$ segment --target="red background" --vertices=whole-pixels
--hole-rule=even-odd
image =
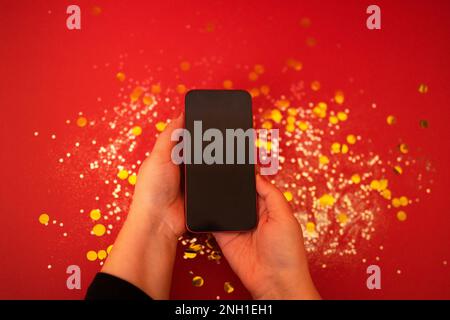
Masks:
[[[345,299],[350,298],[450,298],[450,270],[444,262],[450,260],[448,192],[450,186],[448,141],[449,137],[449,69],[450,3],[444,0],[431,2],[415,1],[376,1],[382,11],[382,31],[370,31],[365,27],[367,1],[95,1],[75,1],[82,9],[82,30],[70,32],[65,25],[67,1],[12,1],[3,3],[0,14],[1,64],[0,88],[1,118],[1,197],[0,298],[9,299],[80,299],[100,265],[87,262],[85,256],[91,241],[88,224],[79,219],[79,200],[84,199],[83,207],[89,207],[84,193],[96,196],[73,177],[79,173],[54,174],[58,156],[77,134],[67,128],[66,119],[76,119],[79,110],[91,118],[99,117],[104,109],[115,105],[120,85],[115,78],[121,54],[128,54],[124,67],[125,73],[136,80],[148,77],[143,65],[163,68],[154,74],[162,84],[173,84],[173,71],[181,60],[198,61],[204,57],[222,57],[223,64],[212,67],[212,83],[219,88],[224,79],[233,79],[235,86],[249,87],[246,75],[234,73],[236,64],[249,65],[260,63],[268,70],[280,70],[288,57],[297,57],[305,65],[299,76],[307,81],[319,79],[324,86],[319,95],[330,96],[337,87],[346,92],[346,101],[350,101],[354,128],[371,137],[374,146],[381,155],[388,155],[400,139],[408,141],[412,148],[432,162],[435,171],[430,195],[420,195],[421,201],[408,208],[408,220],[401,224],[386,213],[382,228],[378,228],[370,244],[363,246],[354,260],[338,259],[328,268],[322,270],[320,257],[314,257],[311,273],[323,298]],[[178,253],[172,292],[173,298],[250,298],[225,263],[217,265],[204,259],[184,261]],[[50,212],[70,230],[70,237],[64,238],[52,230],[44,230],[36,219],[42,211]],[[371,263],[379,264],[382,270],[382,290],[367,290],[366,285],[366,266]],[[71,264],[82,265],[82,290],[67,290],[65,268]],[[412,192],[418,181],[406,178],[397,182],[397,189]],[[206,278],[202,288],[192,287],[190,269]],[[227,297],[222,288],[224,280],[235,283],[236,291]],[[272,89],[282,88],[287,79],[274,77],[269,80]],[[386,125],[385,117],[393,113],[400,119],[394,129]],[[196,74],[193,67],[190,82],[199,84],[204,74]],[[422,96],[417,90],[420,83],[429,85],[429,92]],[[418,126],[419,119],[427,119],[431,126],[425,130]],[[306,30],[299,22],[305,16],[313,22]],[[318,42],[313,48],[305,44],[307,37],[314,37]],[[102,8],[99,15],[90,14],[94,5]],[[214,25],[214,32],[204,32],[208,24]],[[378,105],[375,113],[369,107],[374,101]],[[49,138],[54,132],[58,138],[54,141]],[[32,135],[39,131],[40,141]]]

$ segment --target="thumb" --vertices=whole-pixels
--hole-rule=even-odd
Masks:
[[[265,178],[263,178],[259,173],[256,178],[256,189],[258,194],[264,202],[268,212],[270,218],[274,218],[288,216],[286,215],[292,216],[292,209],[282,193],[271,183]]]
[[[171,152],[173,148],[179,141],[172,141],[172,135],[175,130],[183,128],[184,124],[184,113],[182,112],[178,117],[174,119],[168,124],[164,130],[159,136],[155,143],[154,147],[152,151],[152,157],[157,159],[162,162],[167,162],[171,160]]]

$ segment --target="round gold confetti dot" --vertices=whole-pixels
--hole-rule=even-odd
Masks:
[[[353,175],[352,175],[351,179],[352,183],[357,184],[359,184],[361,180],[361,178],[359,174],[355,174]]]
[[[87,124],[87,118],[86,118],[82,116],[80,117],[76,120],[76,123],[79,128],[80,127],[85,127]]]
[[[135,185],[137,181],[137,177],[136,174],[133,174],[129,176],[128,179],[129,184],[134,185]]]
[[[341,147],[340,143],[336,142],[332,144],[331,147],[331,152],[334,153],[339,153],[341,149]]]
[[[151,92],[155,94],[159,94],[161,91],[161,86],[159,84],[155,84],[151,86]]]
[[[389,189],[384,189],[386,190],[382,190],[381,193],[381,194],[385,199],[390,200],[391,198],[392,193],[391,192]]]
[[[98,209],[93,209],[92,211],[91,209],[90,215],[91,219],[95,220],[96,221],[100,219],[101,215],[101,211]]]
[[[393,207],[397,208],[401,206],[400,200],[398,198],[394,198],[393,197],[392,202]]]
[[[121,72],[118,72],[116,75],[116,79],[122,82],[126,79],[126,77],[125,73]]]
[[[122,170],[119,171],[117,175],[118,178],[122,180],[124,180],[128,178],[129,174],[127,170],[122,169]]]
[[[87,259],[90,261],[95,261],[97,258],[97,253],[95,251],[91,250],[92,251],[88,251],[86,255]]]
[[[342,112],[338,112],[337,116],[340,121],[346,121],[348,117],[348,115],[344,112],[340,111]]]
[[[298,126],[301,131],[306,131],[308,128],[308,123],[303,121],[299,121]]]
[[[229,294],[233,292],[234,290],[234,288],[230,282],[225,282],[224,285],[224,291]]]
[[[398,146],[400,147],[398,147],[400,152],[404,154],[407,154],[409,150],[408,146],[404,143],[403,143]]]
[[[356,143],[356,139],[355,135],[351,134],[349,134],[348,136],[347,134],[346,141],[350,144],[354,144]]]
[[[139,126],[135,126],[131,129],[131,133],[135,136],[138,136],[142,134],[142,128]]]
[[[184,61],[180,63],[180,69],[183,71],[189,71],[191,66],[189,62],[188,61]]]
[[[314,91],[319,91],[321,86],[319,81],[313,81],[311,84],[311,89]]]
[[[45,213],[44,213],[40,215],[38,219],[40,223],[46,225],[44,224],[48,224],[49,220],[49,215]]]
[[[161,132],[166,128],[167,124],[164,122],[161,121],[157,123],[156,124],[155,126],[158,131]]]
[[[315,229],[315,223],[313,222],[307,222],[306,227],[306,231],[309,233],[314,233]]]
[[[391,115],[389,115],[386,119],[387,124],[390,125],[394,125],[396,122],[396,120],[395,116]]]
[[[144,91],[142,87],[138,86],[130,93],[130,98],[132,102],[136,102],[139,99],[143,92]]]
[[[348,216],[344,213],[339,213],[337,216],[337,218],[338,222],[342,225],[345,225],[346,224],[348,220]]]
[[[323,165],[325,165],[329,163],[330,162],[328,157],[325,155],[320,155],[319,158],[319,163]]]
[[[287,201],[289,201],[289,202],[293,200],[293,195],[290,191],[286,191],[283,193]]]
[[[104,260],[107,256],[107,252],[104,250],[99,250],[97,254],[98,259],[100,260]]]
[[[380,182],[377,180],[372,180],[370,184],[370,187],[374,190],[379,190],[380,188]]]
[[[269,130],[272,129],[273,125],[272,126],[272,122],[268,121],[264,121],[262,125],[262,128]]]
[[[294,132],[295,130],[295,125],[291,123],[289,124],[287,124],[286,127],[286,131],[290,132]]]
[[[113,247],[113,245],[109,245],[106,251],[107,251],[107,254],[110,254]]]
[[[204,279],[200,276],[195,276],[194,278],[193,276],[192,282],[193,286],[198,287],[199,287],[203,286],[204,282]]]
[[[397,214],[397,219],[400,221],[405,221],[407,219],[407,215],[406,212],[402,211],[398,211]]]
[[[180,94],[184,94],[187,90],[186,86],[183,84],[178,84],[176,87],[176,91]]]
[[[282,119],[282,115],[280,111],[277,109],[273,109],[270,114],[270,118],[276,123],[280,123]]]
[[[223,87],[226,89],[232,89],[233,85],[233,82],[230,80],[225,80],[223,83]]]
[[[302,64],[300,61],[293,59],[288,59],[286,63],[288,67],[289,67],[297,71],[303,70],[302,69],[303,65]]]
[[[401,206],[407,206],[409,201],[407,197],[403,196],[399,198],[399,202]]]
[[[341,148],[342,155],[343,154],[344,154],[348,153],[349,149],[348,145],[344,144],[343,144]]]
[[[277,107],[283,110],[284,110],[290,106],[290,101],[286,99],[279,99],[281,100],[277,100],[275,104]]]
[[[428,86],[425,84],[420,84],[418,89],[419,93],[420,93],[424,94],[428,92]]]
[[[336,103],[342,105],[344,102],[344,93],[341,91],[336,91],[334,99]]]
[[[152,105],[154,103],[154,99],[152,95],[146,94],[145,94],[142,99],[143,104],[147,106]]]
[[[337,116],[330,116],[329,118],[329,122],[332,124],[337,124],[339,122],[339,118],[338,120]]]
[[[97,224],[93,227],[92,231],[94,235],[98,236],[102,236],[104,235],[106,231],[106,227],[102,224]]]
[[[319,199],[319,204],[324,207],[329,207],[334,205],[335,201],[334,197],[332,195],[328,194],[323,194]]]

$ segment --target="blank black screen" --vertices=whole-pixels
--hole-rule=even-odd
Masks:
[[[246,91],[234,90],[193,90],[187,93],[185,100],[185,126],[191,136],[191,163],[185,164],[185,205],[187,226],[190,231],[197,232],[228,231],[242,231],[249,230],[255,227],[257,219],[256,210],[255,170],[248,147],[251,140],[246,139],[246,159],[245,164],[237,164],[237,158],[236,151],[237,143],[235,139],[234,164],[226,164],[226,129],[241,129],[246,130],[253,127],[251,97]],[[223,137],[223,164],[199,164],[194,164],[194,141],[199,138],[194,136],[194,121],[202,120],[202,133],[211,128],[219,129]],[[202,151],[210,142],[205,140],[202,144]]]

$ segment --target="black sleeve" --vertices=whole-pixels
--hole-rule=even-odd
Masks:
[[[96,274],[94,279],[90,285],[87,291],[85,299],[88,300],[151,300],[151,298],[143,291],[132,284],[124,280],[109,274],[100,272]]]

